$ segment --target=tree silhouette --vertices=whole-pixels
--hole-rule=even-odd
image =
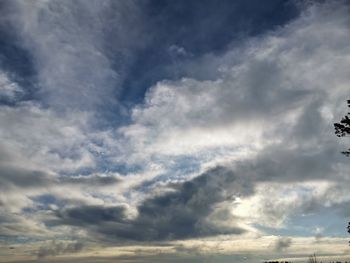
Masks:
[[[347,231],[350,235],[350,223],[349,221],[347,228]],[[350,242],[349,240],[349,244],[350,246]]]
[[[346,116],[345,115],[339,123],[334,123],[335,132],[336,136],[341,137],[345,137],[350,136],[350,120],[349,115],[350,117],[350,112],[348,112]],[[344,151],[341,153],[347,156],[350,156],[350,149],[346,150],[348,151]],[[350,100],[347,100],[348,107],[350,108]]]
[[[309,256],[309,258],[308,263],[318,263],[317,258],[315,252],[314,254]]]
[[[341,137],[346,137],[350,135],[350,120],[349,115],[350,117],[350,112],[348,112],[346,116],[345,115],[339,123],[334,123],[335,132],[336,136]],[[346,150],[348,151],[344,151],[341,153],[349,157],[350,155],[350,149]],[[349,221],[347,228],[347,231],[350,235],[350,223]],[[348,107],[350,108],[350,100],[347,100]],[[349,244],[350,246],[350,242],[349,240]]]

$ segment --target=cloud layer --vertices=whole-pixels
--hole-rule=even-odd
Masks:
[[[229,254],[225,239],[256,239],[269,244],[273,255],[298,251],[298,240],[305,237],[309,243],[317,234],[320,247],[329,235],[343,237],[343,222],[349,214],[348,176],[349,162],[340,152],[347,142],[334,136],[333,126],[346,112],[346,101],[349,91],[349,6],[343,1],[308,2],[274,1],[264,9],[254,10],[255,2],[231,4],[224,1],[219,10],[227,10],[222,21],[212,24],[218,16],[215,12],[206,19],[197,17],[211,6],[208,0],[200,4],[156,4],[157,1],[83,1],[65,2],[52,1],[3,1],[4,15],[1,19],[0,34],[6,36],[0,46],[0,111],[0,222],[0,247],[28,245],[32,255],[40,258],[62,256],[73,253],[84,255],[100,246],[136,246],[131,249],[134,254],[137,246],[149,245],[150,249],[160,246],[168,253],[204,252],[196,242],[203,240],[208,243],[211,251],[217,247]],[[290,13],[282,18],[266,19],[266,11],[288,9]],[[235,12],[249,10],[251,26],[240,24],[245,18],[233,19]],[[189,19],[188,27],[180,31],[178,12]],[[29,68],[26,72],[14,62],[15,54]],[[159,21],[178,30],[172,35],[159,25]],[[213,33],[220,30],[220,24],[227,32],[227,39]],[[200,34],[207,34],[217,40],[218,45]],[[266,20],[265,26],[256,26],[260,20]],[[188,35],[197,32],[193,39]]]

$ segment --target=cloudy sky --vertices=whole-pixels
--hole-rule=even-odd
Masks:
[[[0,262],[133,263],[259,262],[266,259],[290,259],[296,262],[313,253],[327,260],[346,259],[350,257],[346,227],[350,217],[350,159],[339,153],[350,146],[350,140],[334,136],[333,123],[339,121],[348,111],[346,101],[349,97],[350,70],[350,6],[349,1],[253,0],[0,0]]]

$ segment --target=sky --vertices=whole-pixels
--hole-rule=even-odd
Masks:
[[[350,145],[348,138],[335,137],[333,124],[347,114],[350,77],[350,6],[348,1],[334,0],[235,0],[0,0],[0,262],[121,263],[230,263],[250,263],[276,259],[303,261],[314,252],[323,262],[350,259],[349,236],[346,229],[350,216],[350,159],[340,153]]]

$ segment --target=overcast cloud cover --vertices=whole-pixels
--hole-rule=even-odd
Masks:
[[[212,0],[174,1],[143,0],[139,1],[79,0],[1,0],[0,5],[0,262],[259,262],[264,259],[291,258],[295,261],[315,252],[326,260],[342,259],[348,255],[346,226],[350,216],[349,159],[339,153],[350,146],[347,138],[339,139],[334,135],[333,124],[347,113],[346,102],[349,97],[350,69],[350,7],[347,1],[299,1],[295,0],[247,1]]]

